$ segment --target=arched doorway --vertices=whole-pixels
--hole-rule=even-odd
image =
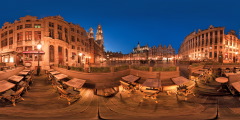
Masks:
[[[22,53],[18,53],[16,56],[16,65],[23,65],[23,54]]]

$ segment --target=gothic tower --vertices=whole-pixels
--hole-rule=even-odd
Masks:
[[[94,33],[92,28],[90,28],[88,33],[88,37],[91,38],[95,39],[94,38]]]
[[[103,46],[104,41],[103,38],[103,33],[101,25],[98,25],[96,36],[96,42],[101,46]]]

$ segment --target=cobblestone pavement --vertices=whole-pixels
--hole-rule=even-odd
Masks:
[[[122,91],[120,86],[120,92],[113,97],[109,97],[107,98],[94,95],[92,89],[83,88],[81,92],[81,98],[76,102],[69,106],[65,99],[58,99],[59,97],[57,93],[46,79],[46,75],[42,75],[40,76],[34,76],[34,83],[28,93],[23,95],[24,101],[19,101],[16,107],[14,107],[9,103],[6,105],[0,104],[0,119],[6,120],[11,119],[21,119],[34,120],[41,119],[50,120],[57,119],[55,120],[86,119],[149,119],[147,120],[155,119],[168,120],[175,119],[194,120],[217,119],[236,119],[236,120],[240,118],[240,102],[238,96],[233,97],[227,92],[217,92],[219,85],[213,81],[207,85],[203,83],[199,83],[199,87],[195,88],[196,96],[189,96],[186,102],[182,96],[177,98],[175,94],[168,95],[165,93],[160,93],[158,97],[158,101],[157,105],[152,99],[147,99],[142,102],[140,102],[144,96],[138,91],[130,94],[130,98],[126,91]]]

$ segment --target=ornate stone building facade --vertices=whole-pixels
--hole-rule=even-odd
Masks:
[[[104,55],[103,36],[102,27],[99,25],[97,29],[96,40],[94,39],[94,35],[92,27],[88,32],[78,25],[64,21],[64,19],[60,16],[54,16],[46,17],[39,19],[34,16],[26,16],[19,19],[21,20],[16,20],[12,23],[6,22],[0,30],[1,38],[0,37],[1,54],[0,52],[1,57],[0,62],[13,63],[19,65],[27,63],[31,63],[32,67],[37,66],[38,56],[40,60],[40,65],[44,68],[49,68],[50,65],[55,64],[59,64],[73,66],[78,66],[90,63],[98,63],[100,58]],[[39,52],[36,47],[39,42],[42,46],[42,48]]]
[[[235,35],[235,31],[231,30],[228,34],[224,34],[224,27],[215,27],[211,25],[208,29],[204,30],[198,30],[198,32],[193,32],[186,36],[179,50],[179,59],[186,60],[209,60],[221,62],[235,62],[238,60],[239,48],[239,38],[238,40],[236,33]]]
[[[132,55],[131,55],[133,60],[173,60],[175,56],[175,52],[174,47],[173,49],[171,45],[170,44],[167,48],[165,44],[163,47],[160,44],[158,47],[154,46],[152,47],[148,47],[148,45],[142,46],[141,47],[139,43],[138,43],[137,47],[133,49]]]

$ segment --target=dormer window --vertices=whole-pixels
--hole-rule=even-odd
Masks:
[[[32,20],[26,20],[26,22],[30,22]]]

